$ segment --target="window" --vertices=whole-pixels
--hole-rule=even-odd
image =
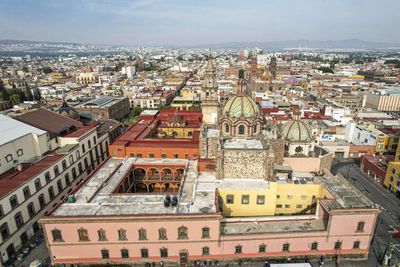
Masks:
[[[88,148],[91,149],[91,142],[92,141],[88,140]]]
[[[176,154],[175,152],[174,157],[175,159],[179,158],[179,154]]]
[[[69,162],[71,166],[74,162],[74,160],[73,155],[70,155],[69,158]]]
[[[302,200],[306,200],[307,199],[307,195],[302,195],[301,198]]]
[[[66,186],[69,186],[71,184],[70,181],[69,175],[67,172],[64,176]]]
[[[162,154],[161,156],[164,160],[167,156],[166,154]]]
[[[335,250],[337,250],[341,249],[342,242],[340,241],[336,241],[334,247]]]
[[[0,232],[2,239],[3,242],[8,239],[9,235],[10,237],[9,229],[7,223],[5,223],[1,225],[0,228]]]
[[[266,245],[262,244],[260,245],[259,246],[259,253],[265,253],[266,251]]]
[[[132,158],[136,155],[134,153],[130,153],[130,157]]]
[[[238,134],[240,135],[244,135],[245,133],[245,126],[244,125],[240,125],[238,128]]]
[[[35,187],[35,188],[38,192],[40,190],[42,186],[41,187],[41,182],[39,178],[38,178],[34,181]]]
[[[49,195],[49,199],[51,200],[54,199],[55,194],[54,196],[54,190],[52,186],[50,186],[48,190]]]
[[[141,228],[141,229],[138,230],[139,238],[139,240],[145,240],[147,239],[146,234],[146,229]]]
[[[202,255],[209,255],[210,254],[209,249],[209,247],[203,247],[202,250]]]
[[[79,173],[80,175],[83,171],[82,164],[80,163],[78,163],[78,167]]]
[[[5,158],[7,162],[9,162],[13,160],[13,156],[10,154],[8,154]]]
[[[17,196],[15,195],[14,195],[10,197],[9,201],[12,209],[13,209],[17,207],[19,203],[18,202]]]
[[[282,204],[278,204],[277,203],[276,208],[282,208]]]
[[[32,202],[28,204],[27,207],[28,213],[30,218],[33,218],[35,215],[36,214],[34,204],[33,202]]]
[[[230,195],[229,193],[226,197],[226,203],[229,204],[233,204],[234,202],[234,195]]]
[[[77,161],[80,157],[80,153],[78,149],[75,153],[75,154]]]
[[[102,259],[109,259],[109,251],[106,249],[102,249],[101,252]]]
[[[79,230],[78,228],[78,233],[79,241],[89,241],[88,231],[86,229],[82,228],[80,228]]]
[[[149,158],[154,158],[154,154],[153,153],[149,153]]]
[[[265,196],[263,195],[258,195],[257,198],[257,204],[260,205],[261,205],[265,203]]]
[[[23,155],[23,149],[18,149],[17,152],[17,154],[19,157]]]
[[[229,133],[230,129],[229,125],[227,124],[225,124],[225,132],[228,133]]]
[[[57,188],[59,193],[61,193],[63,190],[62,182],[61,179],[57,181]]]
[[[365,223],[363,222],[358,222],[357,228],[356,232],[363,232],[364,230]]]
[[[235,254],[239,254],[242,253],[242,246],[241,245],[237,245],[236,247],[235,245]]]
[[[72,171],[72,177],[74,181],[77,177],[77,175],[75,167],[73,167],[71,173]]]
[[[98,241],[107,241],[106,234],[105,230],[103,229],[99,229],[98,232]]]
[[[184,239],[188,238],[188,234],[187,227],[183,226],[182,226],[178,228],[178,239]]]
[[[82,144],[81,147],[83,153],[87,152],[86,151],[85,144]]]
[[[118,234],[119,240],[123,241],[126,240],[127,240],[126,234],[126,230],[124,229],[120,229],[118,230]]]
[[[0,205],[0,217],[1,219],[4,215],[4,213],[2,205]]]
[[[56,177],[57,176],[59,175],[59,170],[58,166],[55,166],[53,169]]]
[[[96,144],[97,143],[96,136],[94,136],[93,139],[93,143]]]
[[[24,223],[23,218],[21,212],[18,212],[14,217],[17,228],[20,228]]]
[[[359,249],[360,247],[360,241],[355,241],[353,244],[353,249]]]
[[[25,186],[27,187],[24,187],[23,192],[25,200],[27,200],[30,196],[31,195],[30,191],[29,186]]]
[[[285,203],[285,208],[290,208],[291,206],[292,205],[286,204]]]
[[[317,242],[313,242],[311,245],[311,250],[314,250],[312,251],[318,250],[318,243]]]
[[[301,209],[303,206],[300,204],[296,205],[297,210],[298,209]]]
[[[40,210],[41,209],[45,208],[46,204],[44,196],[44,194],[40,194],[38,198],[40,206]]]
[[[62,168],[64,172],[67,168],[67,165],[66,160],[63,160],[62,163]]]
[[[142,154],[140,153],[138,153],[137,156],[137,158],[142,158]]]
[[[249,195],[242,195],[241,202],[243,204],[249,204]]]
[[[56,229],[54,229],[50,232],[52,233],[53,242],[63,242],[62,234],[60,230]]]
[[[141,257],[144,258],[148,258],[148,249],[143,248],[142,250],[141,248]]]
[[[49,172],[47,172],[44,174],[46,183],[49,183],[51,181],[51,177]]]
[[[164,228],[160,228],[159,231],[159,239],[162,240],[167,240],[167,230]]]
[[[291,194],[287,195],[287,199],[293,199],[293,195],[289,195]]]
[[[129,251],[126,249],[121,249],[121,258],[126,259],[130,258],[129,257]]]
[[[160,257],[163,258],[168,258],[168,249],[166,248],[161,248],[160,251]]]
[[[209,238],[210,236],[210,231],[208,230],[211,230],[207,227],[203,227],[202,230],[202,238]]]
[[[282,251],[287,252],[289,251],[290,245],[291,244],[286,243],[284,244],[283,245]]]
[[[280,197],[280,195],[275,196],[277,197],[278,200]]]

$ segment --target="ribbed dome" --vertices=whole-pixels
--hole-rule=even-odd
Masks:
[[[280,134],[280,135],[288,141],[297,142],[310,142],[312,139],[312,135],[310,130],[308,126],[303,122],[299,120],[293,120],[284,124],[281,129]]]
[[[249,96],[244,94],[245,95],[237,95],[230,98],[225,105],[223,109],[223,113],[230,117],[238,118],[242,115],[245,117],[256,117],[256,115],[260,115],[262,113],[261,112],[256,102]]]

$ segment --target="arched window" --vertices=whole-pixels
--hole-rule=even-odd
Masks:
[[[240,135],[244,135],[245,133],[245,126],[244,125],[240,125],[238,129],[238,134]]]
[[[225,132],[228,133],[229,133],[230,129],[229,125],[226,123],[225,126]]]

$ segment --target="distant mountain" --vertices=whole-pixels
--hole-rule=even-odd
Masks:
[[[322,41],[301,39],[299,40],[272,41],[266,42],[230,42],[214,44],[205,44],[197,46],[191,46],[193,47],[208,48],[212,48],[216,49],[221,48],[237,48],[235,49],[250,47],[258,47],[266,49],[277,49],[300,48],[335,49],[379,49],[400,48],[400,43],[371,42],[357,39],[339,40],[336,41],[332,40]]]
[[[22,40],[13,40],[8,39],[4,40],[0,40],[0,45],[18,45],[16,44],[25,45],[43,44],[62,45],[79,45],[79,43],[69,42],[60,42],[44,41],[40,41]]]

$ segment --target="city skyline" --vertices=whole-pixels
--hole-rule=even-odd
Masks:
[[[145,0],[130,1],[126,0],[109,1],[99,0],[80,1],[80,0],[57,1],[42,0],[38,1],[7,0],[0,2],[0,23],[7,26],[0,29],[1,39],[72,42],[112,45],[176,45],[180,46],[230,42],[263,42],[304,39],[313,40],[343,40],[355,38],[373,42],[399,43],[400,38],[397,34],[396,26],[400,21],[396,13],[400,6],[400,1],[387,0],[371,9],[372,1],[339,1],[331,2],[314,0],[303,3],[299,1],[263,1],[253,0],[245,5],[240,1],[210,1],[192,2],[176,0],[171,1]],[[375,14],[386,14],[379,17]]]

